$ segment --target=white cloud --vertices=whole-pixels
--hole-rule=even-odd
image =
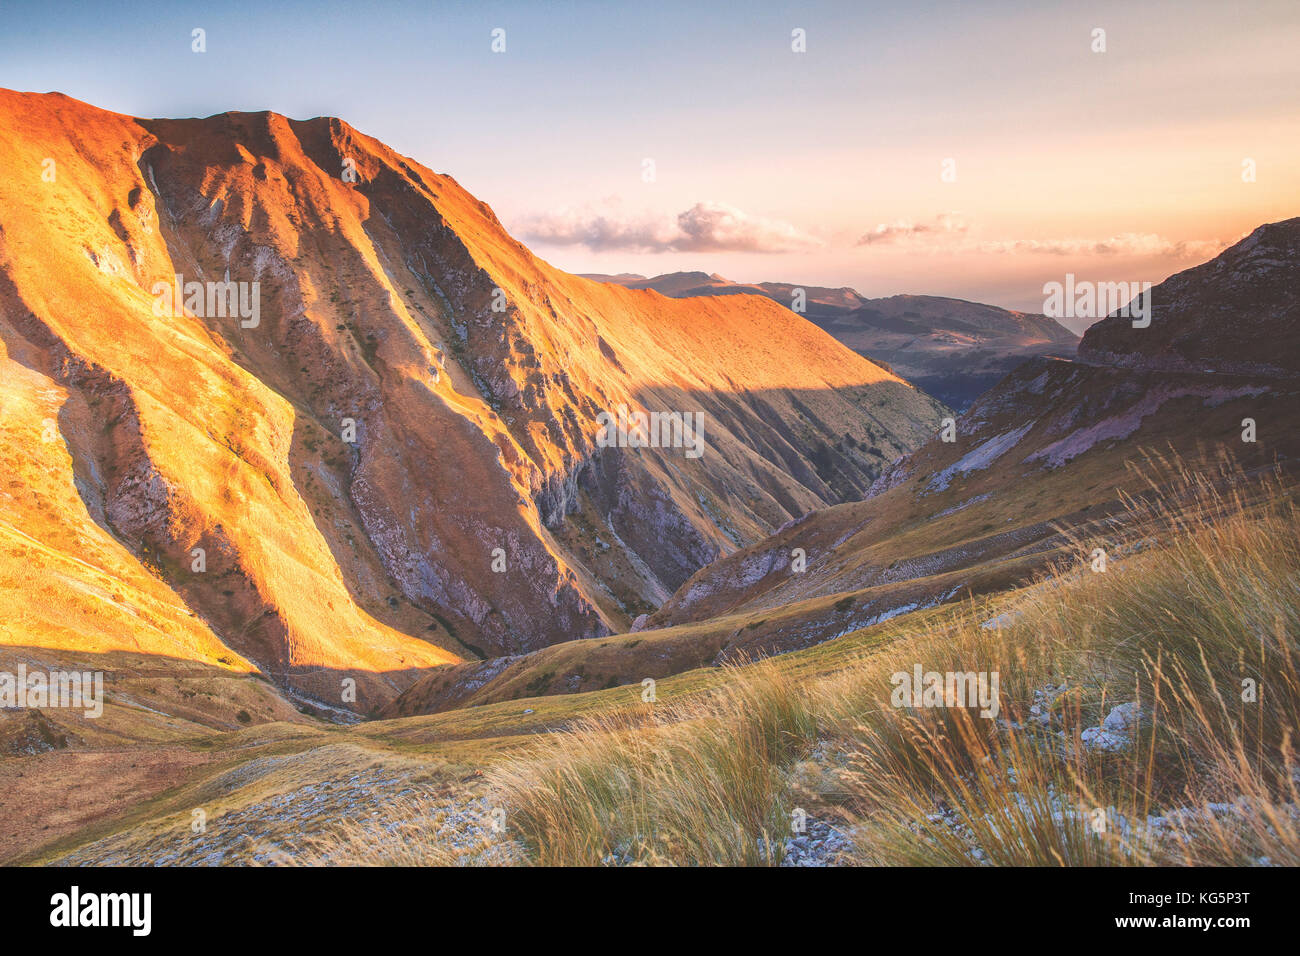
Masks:
[[[1222,240],[1174,240],[1150,233],[1122,233],[1106,238],[980,239],[966,235],[971,225],[954,213],[945,213],[926,221],[899,220],[891,224],[882,223],[860,237],[855,245],[861,246],[906,245],[909,249],[927,252],[976,253],[990,255],[1116,256],[1204,260],[1215,256],[1232,243]]]
[[[1089,255],[1112,256],[1157,257],[1183,259],[1204,259],[1212,257],[1228,247],[1229,242],[1221,240],[1171,240],[1155,234],[1124,233],[1105,239],[1080,238],[999,240],[979,242],[977,251],[998,254],[1041,254],[1079,256]]]
[[[909,240],[921,238],[931,239],[940,236],[965,233],[969,225],[959,218],[957,213],[944,213],[927,222],[914,223],[907,220],[899,220],[891,224],[882,223],[858,238],[857,245],[893,244]]]
[[[619,213],[567,209],[528,218],[519,227],[520,235],[532,242],[559,245],[583,245],[595,251],[619,250],[641,252],[746,252],[769,253],[794,251],[821,246],[821,241],[784,222],[751,216],[734,207],[714,201],[703,201],[674,216],[627,216]]]

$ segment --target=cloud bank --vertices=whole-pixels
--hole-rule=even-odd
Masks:
[[[957,213],[944,213],[927,222],[916,223],[906,220],[899,220],[892,224],[882,223],[859,238],[856,245],[873,245],[894,244],[919,238],[930,238],[947,235],[966,233],[969,224],[959,218]]]
[[[563,209],[525,218],[518,226],[519,235],[530,243],[559,246],[584,246],[595,252],[676,253],[742,252],[766,254],[807,251],[827,245],[821,240],[787,222],[752,216],[733,206],[711,200],[699,202],[676,215],[628,214],[619,209],[617,200],[608,201],[604,208]],[[1151,233],[1121,233],[1105,238],[1082,237],[983,239],[971,235],[973,225],[956,212],[945,212],[926,219],[881,223],[861,235],[853,245],[860,247],[897,247],[924,253],[950,253],[1001,256],[1144,257],[1202,261],[1213,257],[1232,243],[1222,240],[1175,240]]]
[[[821,241],[785,222],[752,216],[734,207],[716,201],[702,201],[675,216],[629,216],[585,210],[562,210],[528,218],[520,226],[520,234],[531,242],[555,245],[582,245],[594,251],[624,251],[658,253],[679,252],[738,252],[771,253],[799,251],[822,246]]]
[[[1043,254],[1063,256],[1116,256],[1159,257],[1181,259],[1208,259],[1225,249],[1231,243],[1221,240],[1172,240],[1154,234],[1123,233],[1106,239],[1070,238],[1037,240],[1031,239],[988,241],[979,243],[978,251],[996,254]]]
[[[901,246],[924,252],[976,253],[988,255],[1044,255],[1077,257],[1096,256],[1144,257],[1205,260],[1213,257],[1232,243],[1222,240],[1174,240],[1151,233],[1121,233],[1107,238],[979,239],[967,236],[970,225],[955,213],[943,213],[927,221],[899,220],[891,224],[882,223],[862,235],[856,242],[856,246]]]

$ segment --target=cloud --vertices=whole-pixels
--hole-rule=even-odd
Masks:
[[[1106,238],[980,239],[966,235],[971,225],[954,213],[944,213],[928,221],[917,222],[899,220],[891,224],[883,223],[859,237],[856,246],[906,245],[910,250],[998,255],[1107,256],[1142,257],[1203,260],[1211,258],[1232,244],[1223,240],[1172,240],[1152,233],[1123,233]]]
[[[622,211],[616,198],[609,198],[599,208],[565,209],[526,218],[518,226],[519,235],[529,242],[562,246],[583,245],[594,251],[621,251],[645,253],[696,252],[731,252],[776,253],[801,251],[824,246],[823,242],[788,223],[749,215],[733,206],[714,201],[699,202],[677,215],[631,215]],[[855,246],[899,246],[912,251],[994,255],[1021,255],[1146,257],[1204,261],[1225,250],[1232,242],[1221,240],[1172,240],[1153,233],[1121,233],[1107,238],[981,239],[971,235],[972,224],[956,212],[945,212],[920,221],[902,219],[878,225],[857,238]]]
[[[978,251],[996,254],[1043,254],[1063,256],[1084,256],[1088,255],[1111,256],[1157,257],[1181,259],[1207,259],[1219,253],[1231,243],[1223,240],[1171,240],[1154,234],[1124,233],[1105,239],[1069,238],[1059,239],[1030,239],[986,241],[978,243]]]
[[[968,228],[968,224],[959,218],[957,213],[944,213],[927,222],[914,223],[907,220],[899,220],[892,224],[881,223],[858,239],[857,245],[869,245],[892,244],[920,238],[932,238],[949,234],[963,234]]]
[[[595,251],[617,250],[654,253],[675,252],[745,252],[768,253],[797,251],[822,245],[821,241],[784,222],[751,216],[734,207],[714,201],[703,201],[675,216],[633,217],[587,210],[564,210],[527,218],[520,226],[520,234],[529,241],[557,245],[583,245]]]

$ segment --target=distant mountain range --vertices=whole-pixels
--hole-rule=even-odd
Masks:
[[[838,289],[773,282],[745,284],[701,272],[678,272],[649,278],[631,274],[608,275],[590,274],[585,277],[634,289],[650,289],[673,298],[743,294],[762,295],[789,308],[794,307],[798,290],[802,290],[805,317],[849,347],[876,362],[883,363],[904,378],[958,411],[964,411],[979,396],[1026,359],[1037,356],[1072,357],[1080,338],[1052,318],[946,297],[919,295],[901,295],[870,299],[847,287]]]

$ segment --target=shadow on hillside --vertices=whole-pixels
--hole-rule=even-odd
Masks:
[[[332,724],[350,724],[377,710],[429,670],[422,668],[406,668],[375,672],[351,668],[291,667],[274,679],[260,671],[239,671],[217,664],[165,655],[123,651],[93,652],[28,644],[0,644],[0,674],[17,675],[20,663],[28,674],[63,672],[102,674],[103,699],[137,711],[143,719],[174,717],[190,724],[194,733],[237,730],[273,721]],[[87,717],[84,707],[50,707],[47,712],[52,720],[69,728],[98,731],[95,717]],[[109,735],[120,733],[119,721],[105,721],[103,728]],[[347,680],[356,681],[355,695],[348,689]],[[381,696],[372,693],[383,686],[389,691]],[[23,711],[21,706],[0,712]]]

